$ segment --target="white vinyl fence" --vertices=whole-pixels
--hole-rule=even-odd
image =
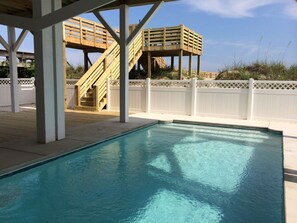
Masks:
[[[197,81],[196,79],[179,81],[163,80],[129,80],[129,110],[133,112],[144,112],[176,114],[197,116],[218,117],[223,117],[241,119],[270,120],[297,121],[297,81],[255,81],[251,79],[248,81]],[[35,93],[34,78],[30,79],[18,79],[19,87],[20,104],[24,104],[35,103]],[[108,104],[107,109],[115,111],[119,110],[119,80],[107,80]],[[0,106],[7,106],[11,104],[10,99],[10,79],[0,79]],[[76,95],[74,86],[77,80],[67,80],[67,100],[68,108],[74,108]]]
[[[35,88],[34,83],[35,79],[33,78],[29,78],[31,79],[18,79],[18,80],[19,100],[20,104],[28,104],[35,103]],[[0,79],[0,106],[7,106],[11,105],[11,98],[10,83],[10,79],[8,78],[3,78],[5,79]]]
[[[19,102],[21,105],[24,104],[34,104],[36,101],[35,91],[34,78],[28,78],[26,79],[18,79],[19,95],[20,99]],[[11,104],[10,80],[9,78],[4,78],[6,79],[0,79],[0,106],[10,106]],[[67,100],[68,108],[74,108],[75,104],[75,91],[74,86],[77,81],[78,80],[68,80],[67,78],[66,84],[67,96]]]
[[[180,81],[148,80],[131,80],[129,83],[129,110],[133,112],[170,113],[185,115],[215,117],[223,117],[241,119],[272,120],[297,121],[297,81],[255,81],[251,79],[248,81],[197,81],[196,79]],[[119,80],[112,80],[107,83],[108,89],[108,109],[118,111],[119,109]]]

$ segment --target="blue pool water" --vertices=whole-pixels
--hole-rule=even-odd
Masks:
[[[239,222],[263,223],[284,222],[283,184],[282,171],[282,139],[280,135],[256,130],[249,130],[178,124],[160,124],[105,142],[84,150],[55,160],[31,169],[0,179],[0,223],[15,222],[51,222],[72,223],[97,222],[150,223],[159,222],[178,223],[191,222],[196,223]]]

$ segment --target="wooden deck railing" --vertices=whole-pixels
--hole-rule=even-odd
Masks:
[[[114,60],[118,55],[119,53],[119,47],[118,45],[115,41],[100,57],[91,67],[76,84],[75,86],[77,93],[77,105],[81,105],[80,100],[100,77],[105,71],[107,68]]]
[[[120,75],[120,54],[118,53],[118,54],[111,64],[108,67],[100,77],[94,85],[96,94],[96,109],[97,111],[101,109],[100,103],[107,93],[106,84],[106,80],[109,78],[113,80],[118,79]],[[142,34],[140,33],[130,45],[129,48],[129,71],[132,69],[142,54],[142,48],[143,44],[142,39]],[[117,46],[119,52],[120,51],[119,46]]]
[[[150,29],[143,30],[143,38],[144,42],[143,49],[145,51],[152,51],[173,50],[185,50],[189,52],[194,54],[201,55],[202,53],[202,36],[191,30],[183,25],[180,26],[170,27]]]
[[[77,94],[77,105],[81,105],[81,98],[87,93],[90,88],[95,88],[96,100],[95,105],[96,103],[96,110],[99,110],[101,100],[106,96],[106,86],[105,86],[107,78],[114,79],[119,78],[120,72],[120,64],[119,60],[120,54],[120,47],[115,41],[100,57],[92,66],[75,85],[76,90]],[[137,61],[140,57],[142,53],[142,36],[140,33],[135,39],[129,46],[129,70],[131,70]]]
[[[75,17],[68,20],[63,23],[64,33],[64,41],[69,44],[76,44],[91,47],[106,49],[111,45],[114,40],[104,26],[98,23],[94,22],[79,17]]]

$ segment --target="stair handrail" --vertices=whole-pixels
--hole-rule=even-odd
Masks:
[[[87,92],[97,80],[104,71],[109,64],[107,64],[107,58],[114,53],[117,54],[117,48],[119,48],[118,44],[114,40],[114,42],[100,57],[91,67],[82,77],[75,85],[75,86],[77,93],[77,104],[80,105],[80,100]]]
[[[109,77],[111,79],[115,79],[119,78],[120,74],[119,69],[120,71],[120,61],[119,59],[120,55],[118,55],[115,59],[96,82],[93,86],[95,87],[95,91],[96,97],[95,95],[96,101],[95,99],[96,109],[98,112],[99,108],[99,102],[103,99],[107,92],[106,86],[106,81]],[[129,45],[129,71],[130,71],[138,60],[142,53],[143,41],[143,36],[141,32],[140,34],[138,34],[134,41]]]

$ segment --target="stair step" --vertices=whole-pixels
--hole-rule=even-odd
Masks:
[[[92,101],[81,101],[81,105],[84,106],[94,107],[94,102]]]
[[[92,97],[82,97],[81,101],[83,102],[90,101],[94,101],[94,98]]]
[[[86,93],[86,97],[93,97],[94,93],[95,92],[91,91]]]
[[[77,110],[84,111],[88,111],[92,112],[96,111],[96,108],[92,106],[75,106],[74,109]]]

